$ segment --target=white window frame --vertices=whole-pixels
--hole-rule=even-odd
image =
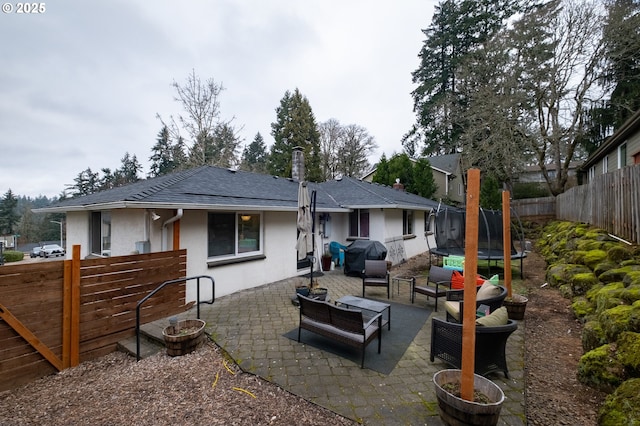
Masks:
[[[403,225],[402,223],[403,230],[402,228],[403,235],[413,235],[414,233],[414,211],[412,210],[403,210]]]

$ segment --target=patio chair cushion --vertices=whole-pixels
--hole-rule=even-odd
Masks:
[[[502,289],[498,286],[492,283],[490,280],[486,280],[478,290],[476,298],[478,300],[488,299],[498,295],[501,293]]]
[[[503,306],[493,311],[493,312],[486,316],[476,319],[476,324],[478,325],[490,327],[505,325],[508,323],[508,313],[506,307]]]

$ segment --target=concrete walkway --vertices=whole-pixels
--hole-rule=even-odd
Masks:
[[[201,304],[201,318],[207,322],[207,331],[215,342],[227,351],[244,370],[257,375],[295,394],[346,417],[368,425],[442,425],[439,415],[432,377],[435,372],[449,367],[441,361],[429,362],[431,316],[426,322],[393,371],[387,376],[368,369],[361,369],[359,364],[307,345],[290,340],[282,335],[298,325],[299,311],[291,302],[296,284],[302,278],[292,278],[218,298],[213,305]],[[501,412],[499,425],[525,425],[524,344],[524,323],[520,320],[518,330],[511,335],[507,344],[507,354],[510,379],[506,379],[501,372],[487,376],[502,388],[506,397]],[[319,286],[329,288],[329,297],[333,300],[345,295],[362,295],[361,278],[345,276],[340,269],[329,272],[318,278]],[[394,285],[392,301],[410,305],[409,284],[401,282],[398,289]],[[368,287],[366,297],[386,299],[386,290]],[[418,295],[416,305],[433,307],[433,299],[427,302],[425,296]],[[196,318],[195,308],[180,317]],[[443,307],[432,316],[444,318]]]

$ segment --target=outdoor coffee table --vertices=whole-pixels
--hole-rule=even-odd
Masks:
[[[339,304],[348,308],[353,307],[364,310],[381,314],[386,310],[387,312],[387,319],[385,320],[383,314],[381,317],[381,327],[387,324],[389,331],[391,326],[390,311],[390,304],[355,296],[344,296],[335,301],[335,304]]]

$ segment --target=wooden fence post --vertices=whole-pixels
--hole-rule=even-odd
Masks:
[[[70,333],[70,362],[71,366],[76,366],[79,364],[80,344],[80,268],[81,264],[80,255],[80,245],[74,245],[72,254],[71,275],[71,286]]]
[[[478,252],[479,206],[480,169],[469,169],[467,190],[466,207],[465,247],[464,300],[463,317],[461,391],[461,398],[470,401],[474,401],[474,378],[475,360],[476,296]]]
[[[512,297],[512,285],[511,256],[511,230],[510,207],[510,192],[505,190],[502,193],[503,230],[503,243],[504,259],[503,263],[504,267],[504,280],[507,291],[507,297]]]
[[[62,331],[62,367],[65,369],[71,366],[70,354],[71,352],[71,306],[72,297],[71,293],[72,273],[72,260],[64,260],[63,287],[63,308]]]

